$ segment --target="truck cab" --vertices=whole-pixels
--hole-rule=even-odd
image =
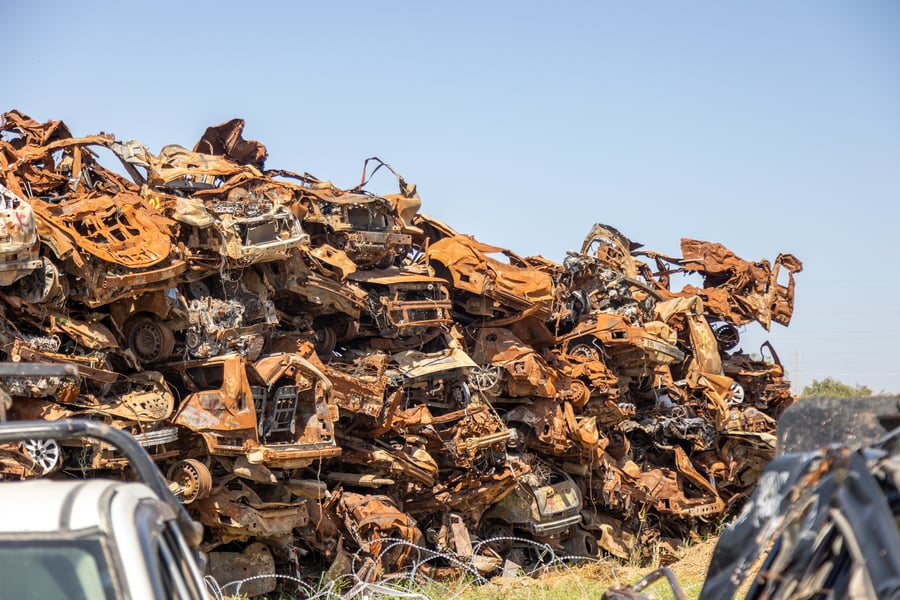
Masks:
[[[113,445],[128,458],[135,481],[103,479],[68,480],[48,479],[3,480],[0,484],[4,510],[0,512],[0,576],[3,582],[2,596],[13,598],[96,600],[193,599],[209,598],[203,578],[205,558],[198,549],[202,531],[171,492],[147,454],[129,434],[101,423],[73,419],[56,421],[20,421],[0,423],[0,443],[39,439],[69,440],[89,437]]]

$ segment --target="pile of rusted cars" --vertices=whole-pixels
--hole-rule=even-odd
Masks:
[[[242,137],[242,120],[209,127],[193,150],[170,144],[154,155],[141,144],[104,134],[76,138],[60,120],[41,123],[12,110],[0,124],[0,358],[11,362],[76,364],[77,376],[5,378],[7,419],[92,418],[127,430],[147,449],[191,513],[203,524],[212,572],[294,572],[305,565],[372,578],[400,569],[424,548],[471,560],[487,573],[506,560],[529,561],[527,538],[575,556],[633,556],[713,527],[749,492],[774,452],[774,419],[795,400],[771,345],[752,355],[739,350],[739,328],[751,322],[789,324],[793,308],[794,276],[803,266],[791,254],[751,263],[718,244],[684,239],[681,258],[646,251],[610,226],[594,225],[580,249],[559,263],[484,244],[420,213],[417,189],[398,175],[399,193],[379,197],[359,187],[346,190],[307,174],[265,169],[266,148]],[[123,458],[101,444],[70,446],[37,440],[0,452],[3,477],[84,477],[121,470]],[[697,283],[672,289],[676,278]],[[374,158],[374,171],[389,166]]]

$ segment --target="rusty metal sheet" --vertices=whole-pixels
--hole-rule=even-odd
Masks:
[[[239,163],[262,168],[268,154],[266,147],[260,142],[253,140],[245,140],[242,135],[245,123],[243,119],[233,119],[217,125],[208,127],[194,148],[195,152],[217,155],[223,155]]]
[[[395,367],[397,374],[405,380],[410,381],[431,377],[438,374],[455,373],[477,366],[461,348],[450,348],[433,352],[424,352],[412,350],[397,353],[391,356],[391,360]]]
[[[709,309],[718,316],[739,325],[755,319],[768,330],[772,320],[788,326],[793,311],[794,293],[794,275],[802,270],[802,263],[791,254],[780,254],[773,265],[766,260],[753,263],[742,259],[720,244],[682,238],[683,267],[687,271],[703,274],[705,287],[701,289],[685,288],[684,292],[698,295],[710,304]],[[788,286],[783,286],[777,282],[782,268],[788,273]]]

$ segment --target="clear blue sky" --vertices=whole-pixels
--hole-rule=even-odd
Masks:
[[[773,259],[782,251],[802,259],[793,324],[767,332],[748,325],[742,346],[749,352],[770,338],[786,365],[795,390],[825,376],[900,394],[900,1],[613,2],[55,2],[2,0],[0,111],[16,108],[39,120],[63,119],[78,136],[104,131],[141,140],[155,152],[168,142],[191,146],[208,126],[237,116],[246,119],[245,135],[268,145],[268,167],[305,171],[348,188],[358,182],[363,159],[377,154],[420,188],[424,212],[486,242],[561,261],[567,249],[576,249],[594,221],[609,224],[651,249],[678,255],[681,236],[721,242],[745,259]],[[378,176],[369,188],[376,192],[394,192],[392,179]]]

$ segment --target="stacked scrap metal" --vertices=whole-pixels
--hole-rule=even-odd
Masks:
[[[264,169],[267,151],[261,143],[243,139],[240,119],[207,129],[193,150],[170,144],[154,155],[139,143],[103,134],[77,138],[59,121],[40,123],[14,110],[3,115],[0,130],[0,317],[1,358],[14,362],[75,364],[77,377],[7,377],[9,419],[88,417],[128,430],[144,445],[192,513],[203,523],[213,573],[285,571],[306,563],[372,578],[399,569],[423,546],[471,559],[486,573],[506,559],[528,560],[525,537],[580,556],[632,556],[657,541],[664,545],[715,524],[750,490],[774,451],[774,420],[794,399],[773,349],[766,359],[738,351],[740,325],[790,322],[799,259],[784,253],[771,263],[744,261],[719,244],[683,239],[681,258],[643,250],[614,228],[597,224],[562,264],[484,244],[420,213],[417,189],[398,175],[399,193],[377,197],[359,186],[347,191],[306,174]],[[37,442],[6,448],[0,457],[4,477],[85,476],[124,468],[122,458],[100,444],[76,447]],[[672,289],[678,276],[689,276],[700,285]],[[116,163],[116,170],[100,165],[103,154]]]

